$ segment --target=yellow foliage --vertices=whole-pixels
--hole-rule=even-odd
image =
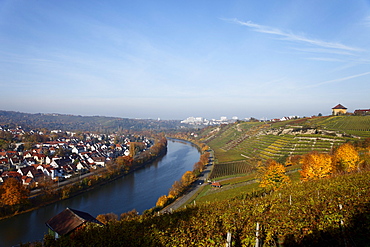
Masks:
[[[330,175],[333,171],[334,169],[331,155],[324,153],[312,152],[303,156],[302,163],[302,170],[300,171],[301,177],[301,179],[305,181],[309,180],[313,180],[326,177]]]
[[[163,207],[166,203],[168,199],[166,195],[162,195],[164,196],[159,197],[156,203],[156,206],[159,207]]]
[[[336,168],[340,171],[350,172],[355,170],[359,167],[358,166],[360,159],[359,154],[351,143],[345,143],[337,148],[334,153],[334,157],[336,165]]]
[[[268,161],[265,168],[260,168],[260,171],[264,170],[263,171],[259,187],[265,187],[274,190],[276,190],[283,186],[291,183],[291,182],[290,178],[286,175],[285,174],[286,170],[284,166],[276,161],[272,160]]]
[[[189,185],[193,182],[194,182],[195,178],[196,178],[194,174],[192,173],[194,172],[188,171],[184,173],[181,179],[181,185],[182,183],[183,187],[187,187]]]

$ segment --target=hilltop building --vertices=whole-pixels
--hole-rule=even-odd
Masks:
[[[336,115],[335,116],[339,115],[343,115],[347,113],[347,108],[340,104],[336,105],[336,106],[332,108],[332,115]]]
[[[355,110],[354,113],[356,115],[370,115],[370,109],[357,109],[359,110]]]

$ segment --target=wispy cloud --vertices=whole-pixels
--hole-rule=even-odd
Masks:
[[[316,48],[318,47],[312,48],[307,47],[303,48],[297,48],[295,47],[291,49],[303,52],[313,53],[322,54],[322,53],[338,55],[353,56],[358,56],[358,54],[352,51],[339,50],[335,49],[321,48]]]
[[[318,61],[335,62],[347,62],[347,61],[340,59],[333,58],[321,57],[311,57],[306,59]]]
[[[280,29],[268,26],[258,24],[251,21],[244,22],[237,19],[223,19],[223,20],[238,24],[244,26],[251,28],[253,31],[263,33],[269,34],[281,37],[282,39],[305,44],[317,47],[324,48],[334,49],[348,51],[363,51],[358,48],[345,45],[340,43],[323,41],[323,40],[309,38],[302,35],[298,35],[294,33],[290,32],[284,31]]]
[[[334,83],[339,82],[345,81],[360,77],[365,76],[370,74],[370,70],[369,72],[367,72],[350,76],[348,76],[331,80],[326,81],[314,84],[308,85],[305,87],[303,88],[310,88],[317,87],[322,85]]]

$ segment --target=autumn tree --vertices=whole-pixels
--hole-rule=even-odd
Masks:
[[[193,171],[195,175],[196,176],[197,176],[204,170],[204,166],[203,163],[198,161],[198,162],[195,163],[193,167]]]
[[[164,196],[159,197],[156,203],[156,206],[159,207],[164,207],[166,204],[168,200],[168,197],[166,195],[162,195]]]
[[[334,160],[336,168],[339,171],[349,172],[353,171],[357,169],[359,164],[360,158],[358,153],[354,147],[351,143],[347,143],[340,145],[334,152]]]
[[[286,171],[285,167],[281,164],[273,160],[268,160],[263,168],[260,164],[259,169],[261,174],[260,187],[268,188],[269,189],[276,190],[280,188],[285,185],[290,184],[291,182],[290,178],[286,175]]]
[[[135,155],[136,149],[135,151],[135,146],[134,142],[130,142],[129,149],[129,156],[133,158]]]
[[[24,187],[17,179],[13,178],[8,178],[1,187],[1,192],[2,190],[1,196],[1,200],[2,204],[12,206],[24,203],[27,201],[29,194],[29,190]]]
[[[301,177],[303,181],[319,179],[321,178],[328,177],[334,170],[332,159],[332,155],[324,153],[319,153],[315,151],[309,153],[304,155],[302,159],[302,170],[300,171]]]
[[[124,167],[125,170],[129,170],[133,164],[133,157],[129,156],[120,156],[116,158],[115,163],[119,165],[120,166]]]
[[[288,166],[292,166],[297,165],[301,163],[302,157],[301,155],[292,155],[290,156],[286,159],[285,164],[286,168]]]
[[[124,213],[123,212],[120,216],[120,220],[126,220],[126,221],[135,219],[138,215],[139,214],[136,209],[134,209],[128,212]]]
[[[100,221],[101,223],[106,224],[110,222],[113,222],[118,220],[118,215],[117,215],[113,213],[108,213],[106,214],[101,214],[96,217],[96,219]]]
[[[175,198],[182,192],[183,188],[183,186],[180,181],[175,181],[171,188],[169,192],[168,198]]]
[[[193,172],[189,171],[188,171],[184,173],[181,179],[181,185],[182,183],[183,187],[185,187],[189,186],[192,182],[194,182],[196,177],[195,176]]]

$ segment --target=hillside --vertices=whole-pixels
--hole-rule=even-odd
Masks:
[[[223,188],[213,188],[206,184],[184,207],[170,214],[123,214],[120,220],[111,220],[106,227],[86,227],[68,237],[63,237],[56,241],[47,237],[44,246],[122,246],[224,246],[229,232],[232,246],[255,246],[257,224],[259,225],[258,240],[261,246],[367,246],[370,241],[370,177],[369,136],[369,116],[348,116],[330,117],[306,118],[274,123],[244,122],[205,128],[190,137],[207,144],[214,152],[215,164],[210,175],[212,180],[221,181]],[[302,182],[298,171],[301,167],[300,161],[290,165],[287,161],[288,157],[299,157],[312,151],[327,152],[349,141],[354,143],[359,151],[361,167],[351,172],[334,172],[327,178]],[[271,158],[285,164],[291,183],[276,191],[260,188],[256,176],[256,165],[265,162]]]
[[[233,163],[238,162],[238,166],[240,170],[251,171],[247,168],[241,168],[242,165],[249,167],[254,164],[259,160],[263,161],[271,159],[284,163],[289,156],[300,155],[312,151],[329,152],[335,147],[348,141],[354,141],[370,137],[370,116],[328,116],[324,117],[306,118],[274,123],[250,122],[237,122],[233,124],[205,128],[198,133],[200,141],[204,142],[214,150],[219,167],[226,163]],[[221,176],[233,175],[233,170],[229,174],[225,173]],[[216,174],[212,174],[213,179],[219,176]]]
[[[43,113],[33,114],[10,111],[0,111],[0,125],[12,128],[19,126],[26,130],[35,129],[40,129],[45,128],[51,130],[78,131],[97,131],[101,133],[128,130],[159,130],[176,129],[180,127],[180,120],[162,120],[121,118],[98,116],[82,116],[58,114],[41,114]]]
[[[364,246],[370,242],[370,192],[370,172],[364,172],[341,176],[309,183],[296,183],[292,186],[274,193],[256,192],[248,194],[244,193],[231,199],[213,203],[206,203],[189,206],[185,209],[179,210],[171,214],[157,215],[125,215],[121,221],[112,221],[108,223],[108,227],[89,227],[75,233],[69,237],[61,238],[57,241],[48,239],[44,246],[187,246],[225,246],[227,233],[230,232],[232,237],[232,246],[254,246],[256,239],[256,224],[260,225],[259,240],[265,246],[277,246],[282,244],[289,246]]]

